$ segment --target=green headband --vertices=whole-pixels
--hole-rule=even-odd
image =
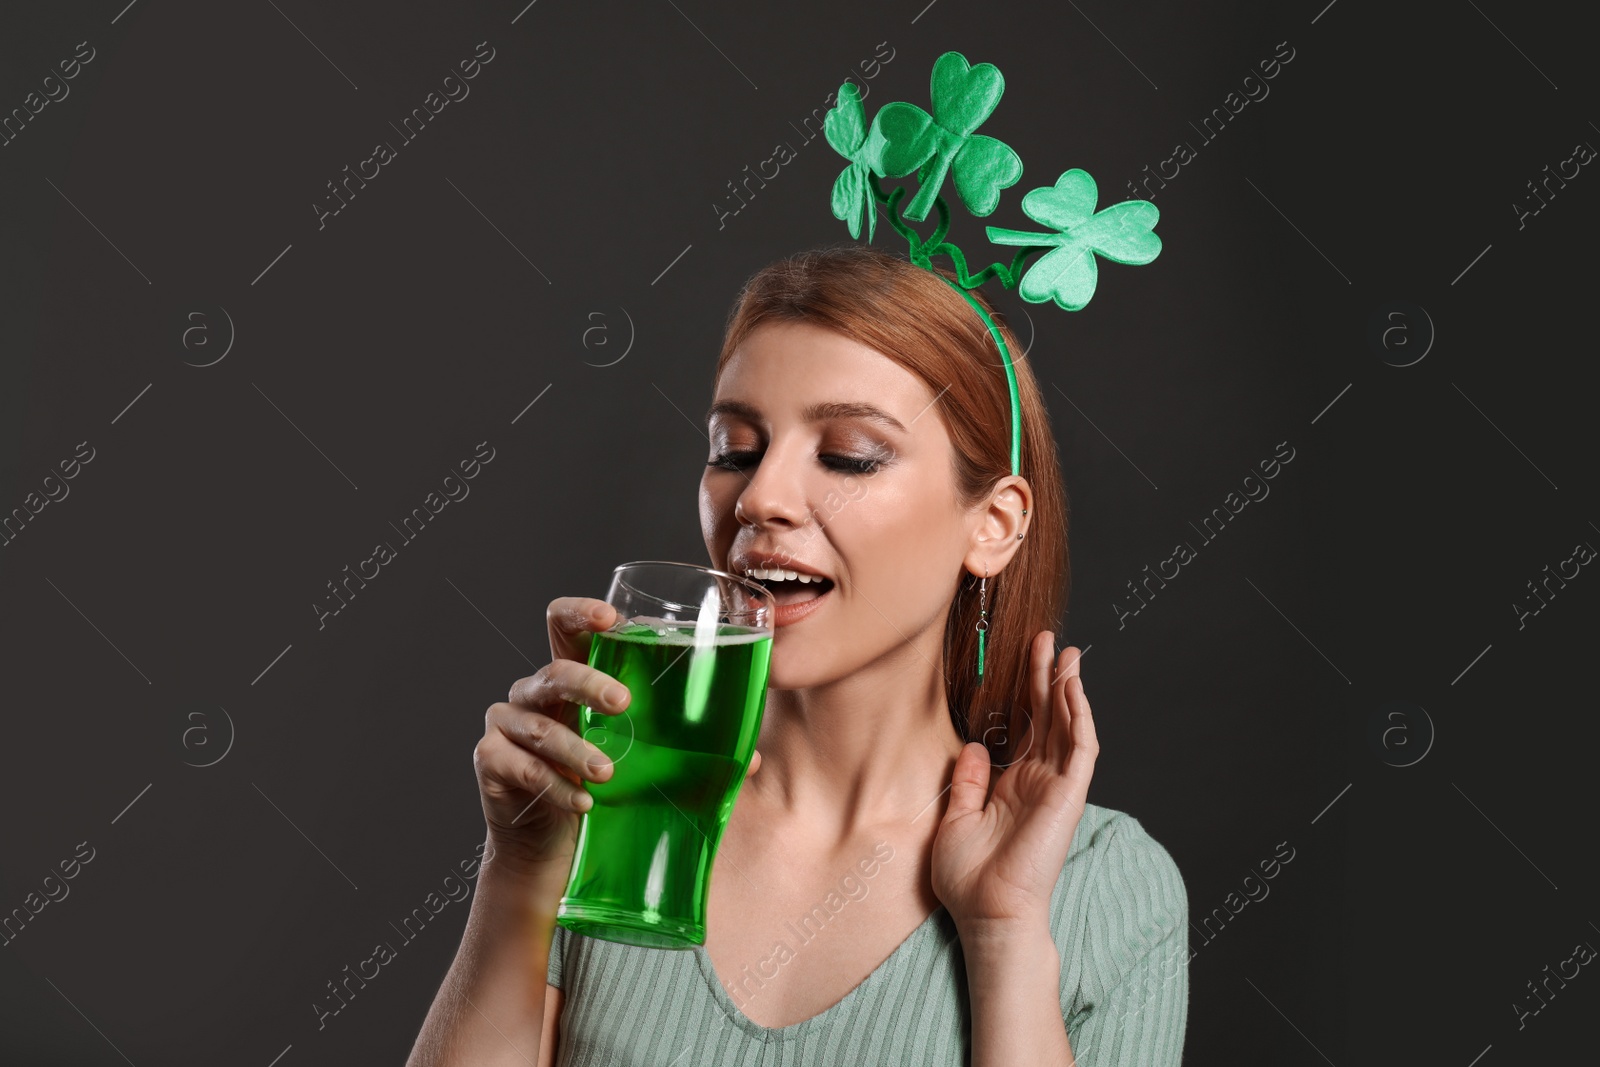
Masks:
[[[1159,216],[1154,204],[1140,200],[1123,201],[1096,212],[1097,188],[1089,174],[1077,168],[1062,173],[1053,186],[1036,188],[1024,195],[1021,208],[1030,219],[1056,232],[1043,233],[986,227],[990,243],[1018,248],[1009,266],[995,262],[970,275],[961,249],[944,239],[950,224],[950,209],[939,194],[948,173],[962,202],[975,217],[987,216],[997,208],[1001,191],[1019,182],[1023,170],[1019,155],[1002,141],[973,132],[996,108],[1004,88],[1003,76],[991,63],[970,66],[963,55],[949,51],[936,60],[931,79],[932,114],[904,101],[885,104],[868,125],[857,86],[846,80],[823,124],[828,142],[850,163],[833,184],[832,214],[847,222],[851,236],[858,239],[865,215],[870,243],[875,233],[876,211],[881,204],[892,227],[909,241],[909,260],[948,281],[981,316],[1000,352],[1007,376],[1012,412],[1011,473],[1020,474],[1020,401],[1010,351],[993,319],[969,291],[993,277],[1032,303],[1053,302],[1071,312],[1085,307],[1094,294],[1098,271],[1095,255],[1123,264],[1144,265],[1158,256],[1162,241],[1152,232]],[[915,172],[920,187],[904,206],[905,185],[886,192],[880,178],[902,178]],[[931,236],[922,239],[905,220],[923,222],[932,208],[938,219]],[[945,254],[954,263],[956,282],[933,270],[931,258]],[[1036,251],[1045,255],[1023,273],[1025,260]]]

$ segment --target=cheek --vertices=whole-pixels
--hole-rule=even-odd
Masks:
[[[841,551],[847,554],[852,577],[868,598],[893,617],[921,616],[941,604],[961,558],[960,528],[954,505],[903,484],[879,484],[844,505],[834,519],[833,532]],[[900,610],[890,610],[889,603],[897,604]]]
[[[737,493],[724,486],[719,486],[716,479],[703,477],[699,488],[698,507],[703,539],[714,556],[718,555],[716,549],[720,541],[720,548],[725,549],[731,544],[732,532],[737,525],[733,513],[737,500]]]
[[[702,478],[698,495],[698,508],[702,533],[709,547],[713,542],[719,513],[719,507],[714,493]]]

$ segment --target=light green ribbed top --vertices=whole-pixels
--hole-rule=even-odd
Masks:
[[[720,983],[706,949],[670,950],[633,947],[580,935],[557,925],[551,946],[548,981],[564,991],[556,1067],[816,1067],[902,1064],[935,1067],[970,1063],[970,1019],[965,964],[955,923],[941,905],[861,983],[820,1015],[783,1028],[766,1028],[745,1017]],[[1131,815],[1087,803],[1050,901],[1051,928],[1061,961],[1060,1004],[1072,1048],[1081,1067],[1176,1067],[1180,1062],[1188,1007],[1188,902],[1182,876],[1170,855]]]

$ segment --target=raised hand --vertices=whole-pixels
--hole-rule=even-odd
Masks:
[[[1081,683],[1079,649],[1068,646],[1053,664],[1054,635],[1042,630],[1031,645],[1031,729],[1019,742],[1025,754],[1002,772],[986,803],[991,767],[987,748],[975,742],[965,745],[953,770],[949,803],[933,843],[932,876],[934,891],[962,931],[1046,926],[1050,899],[1081,817],[1099,748],[1088,702]]]

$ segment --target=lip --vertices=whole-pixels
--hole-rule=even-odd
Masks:
[[[815,612],[832,593],[837,586],[831,586],[828,590],[810,600],[794,604],[776,605],[774,612],[774,628],[780,628],[795,624]]]
[[[757,568],[785,569],[820,579],[827,579],[830,584],[828,589],[810,600],[794,604],[775,605],[773,623],[775,629],[795,624],[818,610],[837,587],[836,581],[816,568],[799,562],[783,553],[752,552],[736,554],[729,561],[728,571],[747,577],[746,569]]]

